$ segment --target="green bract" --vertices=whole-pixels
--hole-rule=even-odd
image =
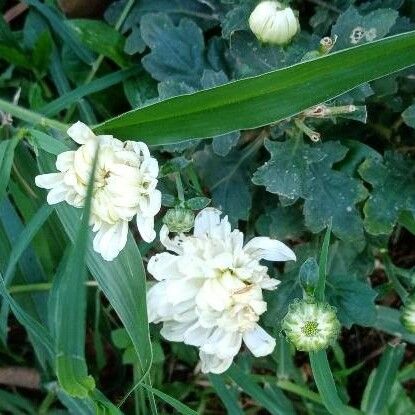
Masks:
[[[297,350],[311,352],[325,349],[336,340],[340,330],[340,324],[336,315],[336,309],[325,303],[310,302],[303,300],[298,300],[289,305],[288,312],[284,318],[282,324],[282,329],[289,341],[295,346]]]

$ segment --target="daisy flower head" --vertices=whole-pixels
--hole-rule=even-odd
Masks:
[[[335,308],[326,303],[318,303],[301,300],[297,300],[290,304],[288,312],[284,318],[282,328],[288,340],[293,343],[297,350],[311,352],[325,349],[337,339],[340,329],[340,323],[337,318]]]
[[[261,259],[272,261],[282,261],[295,260],[295,253],[281,242],[265,237],[256,237],[244,245],[244,234],[237,229],[232,230],[227,217],[221,218],[221,212],[213,208],[205,208],[195,218],[193,235],[180,234],[170,240],[168,226],[163,226],[160,232],[160,240],[169,252],[165,252],[152,256],[148,264],[148,272],[158,281],[149,289],[147,298],[149,322],[163,323],[161,334],[165,339],[198,347],[202,372],[221,373],[228,369],[243,343],[257,357],[271,354],[275,346],[275,340],[258,324],[260,317],[267,309],[267,305],[263,298],[263,290],[276,290],[279,281],[269,277],[267,267],[260,263]]]
[[[55,166],[59,172],[39,175],[35,179],[36,185],[49,190],[47,200],[49,204],[56,204],[64,201],[72,206],[79,208],[84,206],[95,153],[99,149],[97,165],[94,178],[90,220],[90,224],[96,234],[93,241],[93,247],[96,252],[100,253],[105,260],[112,261],[126,245],[128,230],[128,224],[135,216],[138,230],[144,241],[151,242],[156,236],[154,229],[154,216],[159,212],[161,205],[161,193],[156,188],[159,168],[157,160],[151,157],[148,148],[145,143],[128,141],[123,142],[110,135],[95,135],[90,128],[78,121],[68,129],[67,133],[80,147],[74,151],[67,151],[58,155]]]

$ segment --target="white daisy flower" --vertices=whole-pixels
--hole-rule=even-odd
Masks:
[[[181,342],[198,347],[200,352],[201,366],[203,372],[221,373],[227,370],[244,342],[256,357],[269,355],[275,347],[275,341],[258,323],[261,314],[266,311],[267,305],[263,299],[262,290],[274,290],[280,281],[269,277],[266,266],[260,264],[260,260],[277,261],[296,260],[293,251],[281,242],[265,237],[255,237],[244,246],[243,240],[244,234],[238,230],[232,230],[227,217],[220,219],[221,212],[213,208],[206,208],[196,216],[193,236],[181,234],[169,240],[167,226],[163,226],[160,233],[161,242],[172,253],[164,252],[151,257],[148,266],[148,272],[158,281],[148,291],[148,310],[150,322],[163,323],[161,333],[167,340]]]
[[[47,200],[49,204],[54,204],[64,201],[71,205],[79,208],[84,205],[90,175],[96,150],[99,145],[98,160],[94,180],[94,188],[91,207],[90,224],[96,234],[93,241],[93,247],[96,252],[100,253],[105,260],[113,260],[126,245],[128,230],[128,222],[136,216],[137,227],[144,241],[151,242],[156,236],[154,229],[154,216],[159,212],[161,205],[161,193],[156,188],[159,168],[157,160],[151,157],[148,148],[144,143],[128,141],[123,142],[109,135],[101,135],[97,136],[83,123],[77,122],[68,129],[67,133],[76,142],[81,145],[76,151],[69,151],[59,154],[56,161],[56,168],[60,172],[40,175],[35,178],[36,185],[49,190]]]
[[[328,347],[331,343],[337,339],[340,329],[340,324],[337,318],[335,308],[326,303],[320,303],[308,302],[304,300],[295,300],[289,307],[288,313],[284,318],[282,328],[289,341],[299,350],[308,352],[322,350]]]
[[[293,38],[300,28],[298,20],[293,11],[290,7],[285,7],[277,1],[263,1],[258,4],[249,17],[249,25],[251,30],[260,41],[262,42],[280,45],[283,45],[287,43]]]

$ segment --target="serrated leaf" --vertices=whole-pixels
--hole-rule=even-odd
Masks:
[[[341,239],[346,240],[357,240],[363,238],[363,222],[355,205],[367,197],[367,192],[362,183],[358,180],[348,176],[342,172],[331,169],[334,163],[343,159],[347,151],[347,149],[336,142],[328,142],[321,147],[327,156],[320,162],[311,164],[309,168],[309,174],[305,186],[305,195],[304,212],[306,225],[311,231],[316,233],[322,231],[332,220],[333,233]]]
[[[255,6],[255,0],[247,0],[229,10],[226,14],[222,20],[221,24],[222,26],[222,36],[225,38],[230,38],[232,34],[236,31],[249,29],[248,20],[251,12]]]
[[[291,139],[283,142],[279,142],[265,141],[265,146],[271,155],[271,159],[256,171],[252,179],[254,184],[265,186],[267,191],[277,194],[293,201],[305,195],[305,186],[309,170],[310,164],[321,160],[325,157],[325,153],[317,147],[312,148],[301,140]]]
[[[360,15],[357,9],[351,6],[342,14],[339,17],[331,32],[332,36],[338,35],[337,41],[335,46],[335,50],[346,48],[354,45],[361,44],[382,38],[387,35],[394,24],[399,14],[396,10],[388,9],[377,9],[365,15]]]
[[[365,227],[368,232],[375,235],[382,234],[390,234],[400,215],[405,211],[415,214],[415,163],[410,159],[398,153],[392,152],[386,152],[383,161],[369,158],[359,167],[359,172],[363,179],[372,185],[372,191],[364,207],[365,219]]]
[[[205,65],[203,55],[205,46],[202,31],[192,20],[186,19],[182,19],[177,27],[175,26],[169,16],[165,14],[160,13],[158,14],[148,14],[143,17],[141,21],[141,34],[144,41],[150,48],[151,52],[142,59],[142,63],[145,69],[157,80],[162,81],[173,80],[177,82],[184,82],[190,86],[199,86]]]
[[[222,210],[224,214],[228,215],[230,220],[235,222],[242,218],[247,221],[252,202],[252,196],[249,183],[249,166],[250,158],[246,156],[246,152],[236,151],[232,152],[225,158],[215,155],[211,150],[210,146],[205,146],[205,150],[195,153],[194,157],[194,161],[199,170],[199,173],[202,179],[209,188],[215,207]]]
[[[200,210],[208,206],[211,200],[209,198],[203,197],[193,197],[195,198],[188,199],[186,202],[186,207],[193,210]]]

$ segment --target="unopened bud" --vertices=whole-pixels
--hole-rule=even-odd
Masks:
[[[169,209],[163,219],[163,223],[167,226],[170,232],[178,233],[187,232],[193,228],[195,216],[191,210],[183,208],[177,207],[178,208]]]
[[[311,352],[325,349],[337,339],[341,327],[336,315],[335,308],[326,303],[322,303],[308,302],[304,300],[297,300],[290,304],[287,315],[283,318],[282,328],[288,340],[293,343],[297,350]]]
[[[251,14],[249,20],[249,24],[250,28],[255,35],[261,42],[274,44],[283,45],[289,42],[299,30],[299,23],[297,18],[291,8],[282,6],[278,1],[263,1],[257,5]]]

